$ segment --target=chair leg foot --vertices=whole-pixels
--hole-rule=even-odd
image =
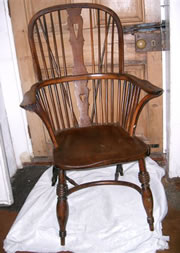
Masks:
[[[115,177],[115,181],[118,181],[119,175],[119,173],[122,177],[124,175],[123,170],[122,164],[118,164],[116,168]]]
[[[147,220],[149,225],[150,231],[154,231],[154,219],[153,218],[151,219],[148,218]]]
[[[65,245],[66,230],[66,226],[68,217],[68,210],[67,193],[67,187],[65,175],[65,171],[60,169],[59,172],[59,180],[57,188],[57,194],[58,198],[57,207],[57,216],[60,228],[60,232],[59,233],[62,247],[63,246]]]
[[[51,181],[52,179],[52,186],[54,186],[56,184],[59,172],[59,168],[58,168],[55,166],[53,166],[53,173]]]
[[[145,163],[144,159],[140,159],[142,160],[139,160],[139,166],[140,170],[139,175],[139,181],[141,182],[142,192],[142,197],[143,203],[147,216],[147,221],[149,225],[150,230],[152,231],[154,230],[154,226],[153,209],[153,199],[152,194],[149,183],[150,181],[149,173],[146,170]]]
[[[59,234],[60,238],[60,242],[63,247],[65,244],[65,240],[66,234],[65,230],[64,232],[60,231]]]

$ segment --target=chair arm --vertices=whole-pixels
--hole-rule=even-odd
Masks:
[[[134,83],[140,88],[149,94],[151,94],[155,96],[159,96],[163,93],[163,89],[160,88],[154,85],[148,81],[147,80],[143,80],[132,75],[128,74],[123,74],[127,79],[128,80]]]
[[[53,127],[52,126],[51,122],[47,113],[42,107],[37,98],[36,94],[39,87],[43,82],[38,82],[40,83],[35,83],[30,89],[30,90],[25,93],[22,103],[20,105],[23,109],[34,112],[38,115],[46,126],[52,141],[55,147],[58,147],[58,143],[57,143]]]
[[[38,83],[35,84],[31,87],[29,91],[27,91],[24,95],[23,100],[20,105],[20,107],[21,107],[26,110],[31,111],[35,111],[36,103],[37,103],[36,94],[37,89],[38,85]]]
[[[128,74],[127,74],[122,75],[126,78],[126,80],[131,82],[147,93],[138,103],[133,115],[131,123],[129,128],[129,132],[131,136],[135,134],[135,132],[140,114],[145,105],[152,99],[162,95],[163,91],[164,90],[156,86],[149,82],[150,81],[140,79],[132,75]]]

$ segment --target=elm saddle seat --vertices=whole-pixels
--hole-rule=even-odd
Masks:
[[[35,14],[30,21],[28,28],[28,33],[35,73],[37,81],[24,96],[21,107],[37,114],[46,126],[54,147],[53,156],[53,162],[52,185],[55,186],[58,178],[57,189],[57,219],[59,223],[61,245],[65,245],[66,229],[68,218],[68,196],[75,191],[89,187],[105,185],[120,185],[131,187],[141,194],[150,230],[153,230],[153,199],[149,183],[150,179],[145,164],[144,158],[150,153],[149,146],[134,135],[141,111],[148,101],[162,94],[162,90],[146,80],[142,80],[132,75],[124,73],[124,53],[123,32],[120,20],[114,11],[102,5],[86,3],[55,5],[44,9]],[[117,165],[114,179],[89,182],[79,185],[71,178],[66,175],[66,170],[77,170],[80,174],[82,169],[93,169],[114,164]],[[139,179],[141,187],[133,183],[119,180],[119,176],[123,176],[123,163],[138,161],[139,167]],[[68,190],[67,180],[73,185]]]
[[[80,169],[96,167],[112,164],[117,164],[129,161],[132,161],[143,158],[148,152],[148,146],[139,139],[135,137],[131,137],[124,129],[118,126],[112,125],[98,125],[89,127],[70,129],[64,131],[57,135],[57,139],[59,146],[58,148],[54,149],[54,162],[57,167],[64,169]]]

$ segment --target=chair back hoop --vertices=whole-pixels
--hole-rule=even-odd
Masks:
[[[93,73],[123,72],[124,62],[124,53],[123,32],[120,20],[116,13],[110,9],[102,5],[87,3],[77,3],[75,4],[67,4],[49,7],[40,11],[33,16],[29,24],[28,31],[29,42],[33,58],[34,67],[37,78],[38,81],[56,77],[65,76],[75,74],[85,74],[86,72]]]
[[[31,20],[29,26],[29,40],[33,58],[36,75],[38,80],[45,80],[58,77],[72,75],[77,75],[91,73],[102,73],[117,72],[119,73],[123,71],[124,56],[123,39],[123,35],[121,23],[117,15],[107,7],[95,4],[65,4],[44,9],[35,14]],[[86,126],[91,125],[92,120],[88,114],[89,104],[89,91],[86,80],[82,81],[74,81],[74,91],[79,112],[79,126]],[[72,99],[69,96],[66,101],[69,108]],[[52,104],[55,110],[55,100]],[[67,118],[67,124],[70,125],[70,122]],[[51,97],[53,100],[53,94],[51,91]],[[62,88],[64,92],[67,88]],[[63,95],[67,97],[67,92]],[[69,111],[66,107],[65,112]],[[98,97],[96,93],[94,97]],[[95,116],[94,111],[92,117]],[[74,109],[72,113],[74,114]]]

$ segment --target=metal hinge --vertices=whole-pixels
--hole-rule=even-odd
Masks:
[[[166,27],[166,22],[164,20],[160,23],[161,22],[147,23],[133,25],[125,26],[124,25],[123,30],[124,34],[129,33],[134,34],[138,32],[138,33],[141,32],[145,32],[160,31],[161,29],[165,29]]]
[[[153,148],[159,148],[159,144],[150,144],[150,147]]]

